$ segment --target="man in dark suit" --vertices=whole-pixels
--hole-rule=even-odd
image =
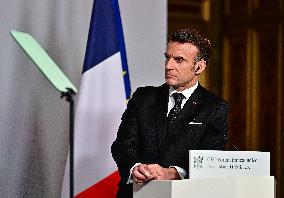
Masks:
[[[123,198],[132,197],[132,181],[142,185],[150,180],[177,179],[188,178],[189,155],[187,151],[196,149],[205,150],[219,150],[223,149],[226,142],[228,106],[227,102],[202,87],[198,82],[198,77],[205,69],[208,63],[210,57],[211,51],[210,41],[201,35],[197,31],[190,29],[183,29],[174,33],[169,39],[165,56],[165,75],[166,83],[158,87],[148,87],[138,88],[129,101],[127,108],[122,117],[122,121],[117,134],[117,137],[112,146],[112,155],[117,164],[121,178],[119,185],[119,190],[116,196]]]

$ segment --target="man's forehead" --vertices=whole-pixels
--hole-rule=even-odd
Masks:
[[[199,51],[197,47],[194,45],[190,43],[183,43],[173,42],[169,42],[167,48],[166,53],[168,56],[179,57],[183,57],[189,55],[196,55],[198,52]]]

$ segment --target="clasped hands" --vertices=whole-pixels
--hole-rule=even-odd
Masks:
[[[174,167],[167,168],[163,168],[163,167],[157,164],[140,164],[136,166],[135,166],[132,171],[133,180],[139,185],[141,185],[151,180],[166,180],[181,179],[177,171]]]

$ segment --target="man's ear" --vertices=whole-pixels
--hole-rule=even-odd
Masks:
[[[198,75],[200,74],[205,70],[206,66],[206,61],[204,61],[203,59],[201,60],[196,63],[195,74]]]

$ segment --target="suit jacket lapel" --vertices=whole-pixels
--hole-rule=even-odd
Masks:
[[[201,105],[202,101],[201,99],[202,95],[202,89],[203,89],[199,84],[198,86],[194,92],[192,94],[185,104],[176,120],[174,126],[173,127],[173,131],[171,131],[171,135],[173,135],[180,132],[178,129],[182,124],[187,123],[194,119],[195,116],[197,112],[199,106]]]
[[[157,126],[156,130],[157,134],[158,144],[159,148],[161,148],[164,142],[166,135],[167,118],[168,104],[169,97],[168,96],[169,92],[169,88],[166,84],[162,85],[160,90],[159,91],[156,101],[156,120]]]

